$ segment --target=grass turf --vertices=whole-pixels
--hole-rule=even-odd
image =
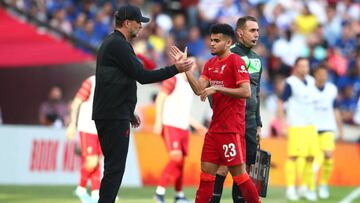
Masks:
[[[73,193],[75,186],[16,186],[0,185],[0,203],[75,203],[79,203],[80,201]],[[119,203],[154,203],[153,194],[156,187],[144,187],[142,188],[121,188],[119,195]],[[350,193],[355,187],[331,187],[330,190],[331,197],[327,200],[320,200],[317,202],[326,203],[333,203],[338,202]],[[262,203],[284,203],[288,201],[285,198],[285,189],[278,187],[271,187],[268,192],[268,197],[262,199]],[[222,200],[223,203],[232,203],[231,196],[231,188],[225,188]],[[185,188],[184,191],[188,198],[193,200],[195,196],[195,188]],[[174,202],[173,199],[174,193],[172,189],[169,189],[166,195],[167,199],[167,202]],[[360,197],[352,202],[360,203]],[[298,201],[298,203],[302,203],[307,201]]]

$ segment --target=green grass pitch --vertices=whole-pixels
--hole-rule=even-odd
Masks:
[[[0,203],[80,203],[76,196],[73,195],[74,186],[14,186],[0,185]],[[144,187],[142,188],[121,188],[119,195],[119,203],[154,203],[153,194],[156,187]],[[338,202],[346,196],[350,194],[354,187],[331,187],[331,196],[329,200],[320,200],[317,202],[326,203],[334,203]],[[277,187],[270,187],[267,198],[262,199],[262,203],[283,203],[287,202],[285,198],[285,189]],[[232,203],[230,188],[225,188],[222,200],[223,203]],[[195,188],[185,188],[184,190],[186,195],[193,200],[195,195]],[[167,195],[167,202],[172,203],[174,194],[173,189],[168,189]],[[352,202],[355,203],[360,203],[360,197]],[[304,203],[307,201],[298,201],[298,203]]]

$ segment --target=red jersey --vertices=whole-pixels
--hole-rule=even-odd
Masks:
[[[209,129],[209,132],[216,133],[237,133],[245,131],[245,98],[236,98],[216,92],[216,93],[212,95],[212,104],[213,114]],[[229,88],[237,88],[241,82],[249,82],[249,75],[244,61],[237,55],[232,53],[220,60],[217,56],[212,58],[206,63],[201,77],[209,81],[211,86],[221,86]]]

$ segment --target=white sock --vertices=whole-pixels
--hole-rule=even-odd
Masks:
[[[186,196],[184,194],[183,191],[179,191],[177,192],[176,193],[176,197],[179,197],[182,198]]]
[[[99,198],[99,190],[93,190],[91,193],[91,198],[94,200],[98,200]]]
[[[78,194],[83,194],[87,193],[87,189],[86,188],[81,186],[77,186],[76,191]]]
[[[156,194],[161,195],[165,195],[166,189],[165,187],[159,186],[158,186],[156,190]]]

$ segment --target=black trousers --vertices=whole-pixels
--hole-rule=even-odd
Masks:
[[[101,181],[99,203],[114,203],[124,174],[129,143],[130,126],[130,122],[127,120],[113,120],[108,119],[104,120],[95,120],[97,130],[101,147],[104,157],[104,170],[103,177]]]
[[[246,164],[248,165],[255,164],[257,147],[256,136],[257,131],[257,127],[248,127],[250,128],[246,128],[245,132],[246,146]]]

